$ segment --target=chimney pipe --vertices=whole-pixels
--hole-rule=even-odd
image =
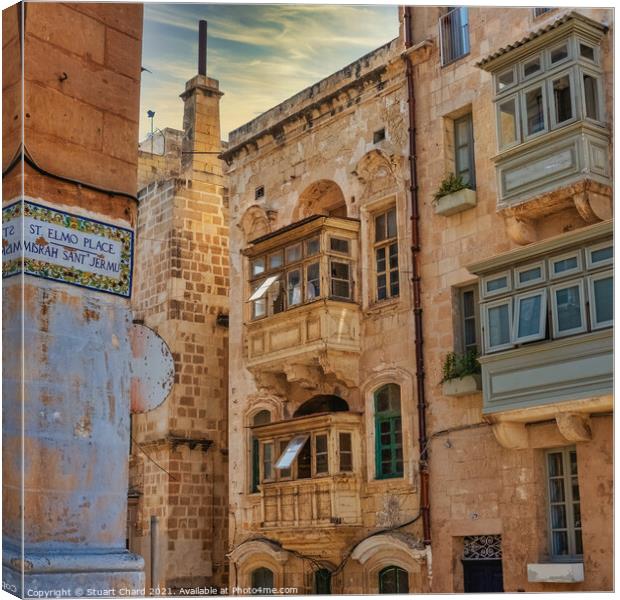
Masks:
[[[207,20],[199,20],[199,44],[198,67],[198,74],[201,75],[206,76],[207,72],[206,68],[207,50]]]

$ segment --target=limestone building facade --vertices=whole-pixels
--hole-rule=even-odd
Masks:
[[[411,14],[412,44],[435,40],[429,59],[415,67],[418,179],[421,213],[420,270],[423,294],[424,343],[429,391],[429,459],[434,591],[442,592],[478,589],[486,584],[507,591],[612,590],[612,272],[613,264],[611,171],[612,75],[612,14],[605,10],[468,7],[453,10],[413,8]],[[460,174],[471,189],[433,198],[448,173]],[[480,354],[481,375],[469,376],[468,351]]]
[[[238,588],[286,588],[308,593],[610,590],[612,585],[612,206],[611,202],[612,12],[600,9],[457,7],[414,7],[400,10],[400,37],[233,131],[223,155],[230,189],[230,365],[229,402],[230,584]]]
[[[147,584],[167,595],[179,592],[179,588],[218,587],[227,583],[228,500],[227,495],[227,328],[229,283],[228,264],[228,222],[221,162],[218,156],[221,150],[219,115],[220,90],[218,81],[206,75],[206,70],[188,81],[181,95],[184,105],[183,130],[167,128],[153,139],[141,144],[138,154],[138,198],[136,271],[133,302],[135,318],[158,333],[167,342],[175,361],[175,381],[169,398],[154,412],[133,417],[130,464],[128,546],[145,557]]]

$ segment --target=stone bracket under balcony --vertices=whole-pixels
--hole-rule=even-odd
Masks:
[[[533,345],[481,357],[483,388],[483,414],[492,425],[497,440],[504,447],[514,449],[532,447],[532,440],[526,425],[533,423],[554,420],[561,440],[572,443],[586,441],[591,438],[589,418],[591,414],[613,411],[613,329],[607,329],[590,333]]]
[[[348,387],[359,386],[360,322],[360,311],[357,304],[332,300],[321,300],[302,307],[272,316],[267,319],[248,323],[246,330],[247,366],[259,381],[274,375],[284,375],[288,382],[297,384],[306,389],[318,388],[326,376],[331,375]]]

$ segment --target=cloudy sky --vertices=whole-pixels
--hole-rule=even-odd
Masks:
[[[144,138],[150,127],[146,113],[148,109],[156,111],[155,128],[171,127],[180,129],[182,125],[182,101],[179,97],[186,81],[197,73],[198,20],[208,20],[208,46],[207,71],[209,76],[219,80],[221,89],[225,94],[221,101],[222,138],[227,139],[229,131],[243,124],[304,88],[336,71],[398,35],[397,5],[324,5],[282,4],[278,5],[204,4],[147,4],[144,13],[143,66],[151,71],[142,73],[140,138]]]

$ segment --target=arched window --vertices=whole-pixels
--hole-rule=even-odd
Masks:
[[[400,567],[394,566],[388,566],[380,571],[379,576],[379,594],[393,594],[408,593],[409,591],[408,578],[408,572]]]
[[[254,493],[258,491],[258,485],[260,481],[260,455],[259,440],[252,436],[252,458],[251,489],[251,493]],[[260,410],[254,417],[252,421],[253,426],[265,424],[269,423],[271,420],[271,413],[267,410]]]
[[[331,594],[331,572],[325,568],[321,568],[314,572],[314,594],[325,595]]]
[[[269,568],[261,567],[252,571],[251,578],[252,595],[269,595],[273,593],[274,583],[274,574]]]
[[[403,471],[402,421],[400,403],[400,385],[389,383],[376,390],[374,394],[375,420],[375,442],[376,476],[379,479],[402,477]]]

